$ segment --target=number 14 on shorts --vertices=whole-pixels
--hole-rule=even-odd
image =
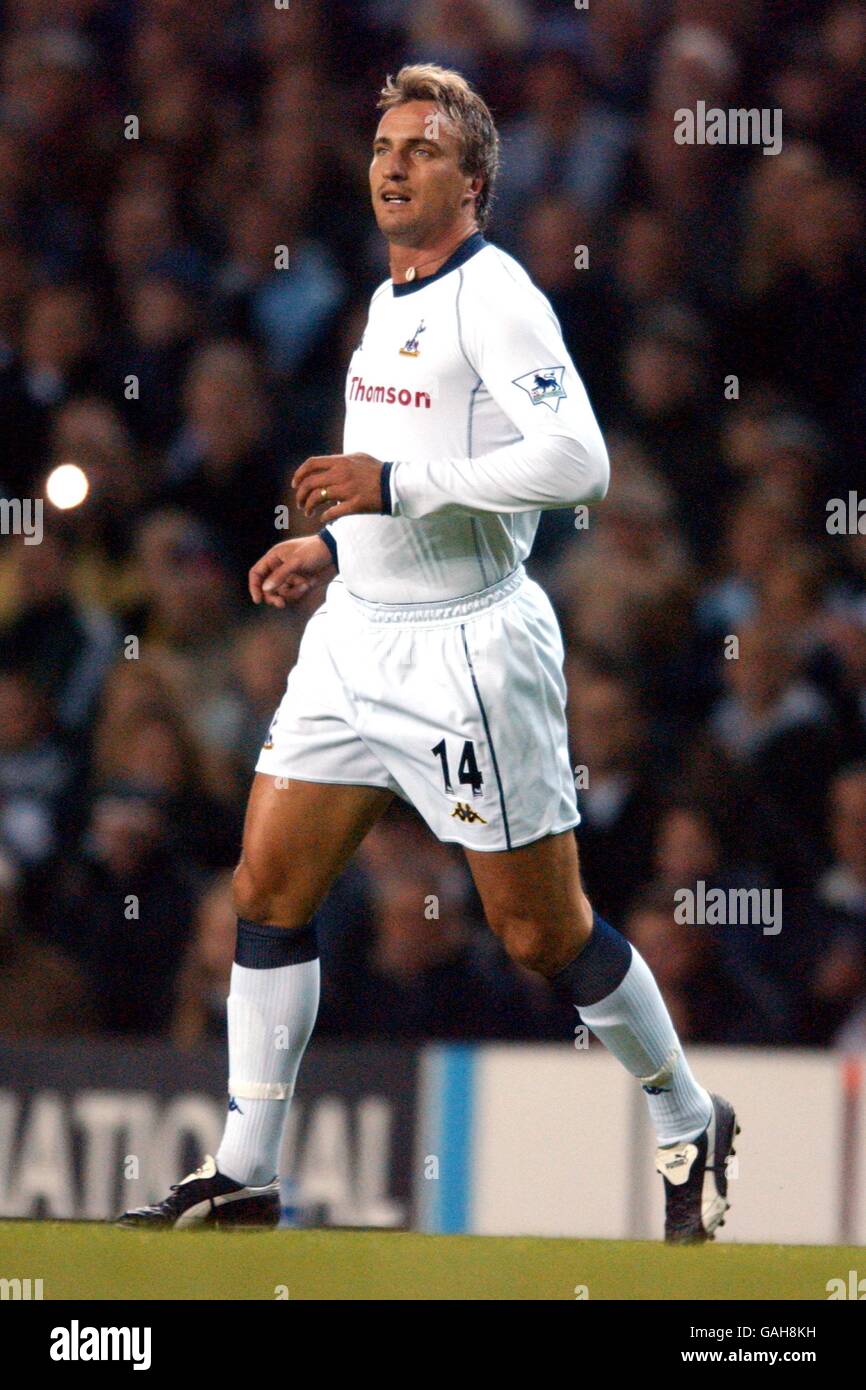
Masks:
[[[463,743],[457,766],[458,787],[469,786],[474,797],[481,795],[483,785],[483,781],[476,757],[474,742],[466,739]],[[454,787],[452,782],[447,745],[444,736],[431,750],[432,754],[440,760],[445,792],[449,795],[454,795]]]

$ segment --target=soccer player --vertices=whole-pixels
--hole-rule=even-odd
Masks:
[[[299,656],[257,762],[235,882],[238,933],[228,1004],[228,1117],[219,1151],[158,1204],[124,1214],[124,1225],[275,1224],[280,1210],[277,1165],[285,1117],[318,1008],[319,983],[315,914],[328,889],[395,794],[414,805],[438,838],[463,845],[489,924],[512,958],[566,989],[582,1019],[644,1089],[659,1144],[657,1162],[666,1190],[666,1239],[686,1243],[710,1239],[728,1207],[725,1167],[737,1127],[732,1107],[695,1081],[651,971],[625,938],[594,912],[582,889],[574,828],[579,822],[567,744],[562,638],[549,599],[524,569],[542,510],[600,502],[607,490],[610,467],[599,427],[549,304],[517,262],[484,238],[498,164],[498,138],[489,108],[458,73],[430,65],[405,66],[383,89],[370,169],[373,212],[389,247],[390,276],[372,296],[367,326],[348,369],[343,454],[307,459],[293,477],[297,505],[323,522],[319,534],[276,544],[250,571],[251,598],[281,608],[327,583],[325,601],[308,621]]]

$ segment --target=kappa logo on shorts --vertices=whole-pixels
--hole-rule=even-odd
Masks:
[[[458,802],[452,812],[451,818],[457,818],[462,821],[468,823],[473,823],[478,822],[486,825],[488,822],[470,806],[466,803]]]
[[[558,410],[559,401],[566,398],[567,394],[562,384],[565,366],[555,366],[530,372],[512,382],[527,392],[533,405],[546,404],[555,414]]]

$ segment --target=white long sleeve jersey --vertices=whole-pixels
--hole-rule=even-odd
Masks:
[[[327,528],[336,547],[341,575],[351,593],[376,602],[407,604],[458,598],[490,586],[516,569],[530,553],[541,511],[597,501],[604,497],[609,481],[608,457],[600,430],[550,304],[518,262],[476,232],[432,277],[396,286],[388,279],[373,295],[366,329],[348,367],[344,453],[364,452],[391,465],[383,480],[383,503],[392,513],[339,518]]]

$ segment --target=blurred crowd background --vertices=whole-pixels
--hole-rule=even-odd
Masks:
[[[6,1036],[90,1034],[219,1039],[234,941],[230,888],[252,768],[311,610],[259,611],[246,596],[246,570],[274,542],[312,529],[301,516],[274,530],[292,472],[309,454],[340,451],[344,371],[387,261],[367,203],[366,174],[379,86],[406,60],[458,66],[489,100],[503,137],[503,168],[488,237],[519,257],[551,300],[610,443],[614,486],[585,530],[568,510],[544,516],[531,569],[553,596],[566,639],[571,746],[584,822],[578,831],[587,887],[599,911],[627,932],[656,972],[682,1036],[696,1041],[866,1046],[866,534],[829,534],[826,502],[865,485],[866,333],[863,250],[866,165],[866,7],[856,0],[592,0],[585,11],[561,0],[270,0],[20,0],[1,6],[0,55],[0,496],[40,498],[52,466],[75,461],[91,482],[86,503],[63,514],[46,503],[43,543],[0,539],[0,1026]],[[324,985],[319,1037],[570,1038],[576,1021],[541,981],[511,966],[486,928],[459,849],[437,844],[412,810],[395,805],[334,888],[321,913]],[[783,930],[679,925],[672,892],[697,884],[782,890]],[[675,144],[673,112],[706,105],[782,108],[784,149]],[[288,247],[288,269],[275,269],[275,247]]]

